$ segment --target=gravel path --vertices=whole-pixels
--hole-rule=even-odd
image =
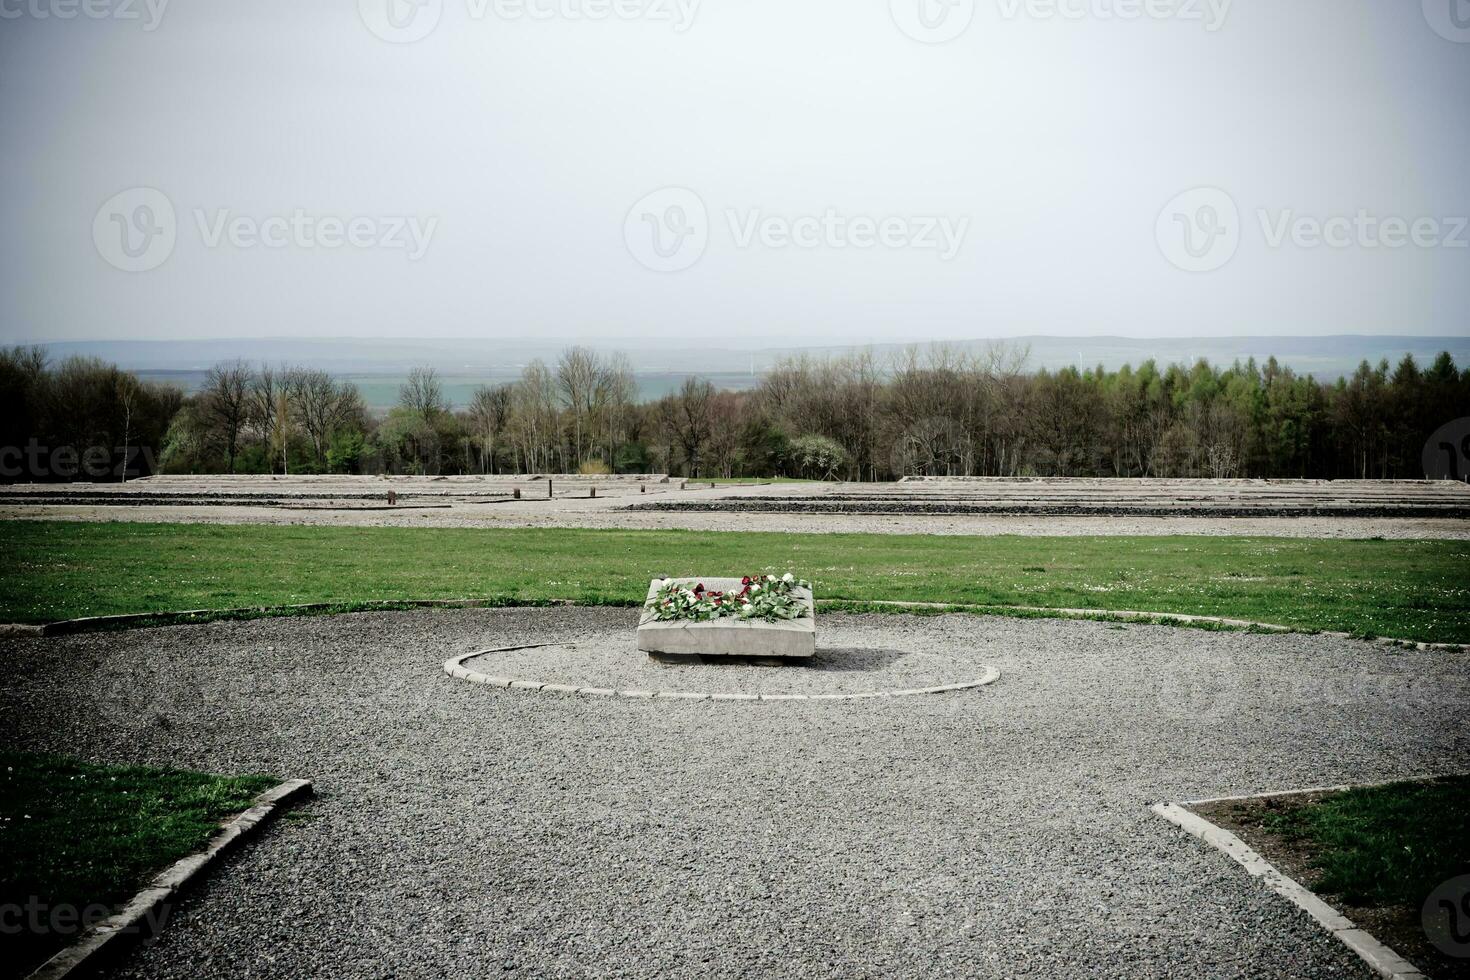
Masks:
[[[300,510],[283,508],[214,506],[0,506],[0,520],[118,521],[159,523],[427,527],[562,527],[602,529],[732,531],[787,533],[866,533],[889,534],[1063,536],[1151,536],[1158,535],[1259,536],[1295,538],[1421,540],[1470,540],[1470,520],[1417,518],[1125,517],[1050,517],[918,514],[905,515],[849,514],[663,512],[619,510],[623,501],[610,501],[607,508],[546,509],[546,501],[516,505],[380,510]]]
[[[149,762],[315,778],[320,797],[238,854],[178,909],[162,939],[124,963],[123,977],[291,977],[676,976],[1335,977],[1365,980],[1370,975],[1328,936],[1229,862],[1147,812],[1152,802],[1462,769],[1470,743],[1470,655],[1400,652],[1332,638],[1196,632],[1162,627],[965,617],[821,616],[820,646],[925,652],[1001,668],[1001,682],[976,691],[888,701],[741,703],[595,699],[492,690],[443,675],[445,657],[487,647],[632,635],[633,610],[428,611],[226,623],[8,642],[0,695],[4,744],[116,762]]]

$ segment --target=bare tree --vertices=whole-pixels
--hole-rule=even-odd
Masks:
[[[234,473],[240,435],[249,420],[252,404],[252,388],[255,377],[254,371],[245,361],[238,359],[214,365],[208,372],[200,393],[200,404],[206,423],[217,432],[225,447],[228,473]]]
[[[554,460],[560,443],[559,422],[556,401],[555,380],[545,364],[539,360],[534,360],[523,369],[522,377],[513,387],[513,423],[514,439],[527,471],[546,471],[554,469]]]
[[[678,392],[663,399],[660,405],[660,417],[683,455],[689,477],[698,477],[700,473],[702,454],[710,438],[712,421],[713,386],[709,381],[690,376],[686,379]]]
[[[470,423],[481,444],[483,473],[493,473],[495,468],[494,460],[499,437],[509,428],[513,410],[513,386],[503,384],[492,387],[482,385],[476,389],[472,397],[468,415]]]
[[[432,367],[416,367],[410,370],[407,382],[399,387],[399,399],[400,405],[418,413],[426,420],[432,423],[439,415],[448,412],[449,408],[436,372]]]
[[[129,465],[132,421],[137,401],[141,388],[135,376],[130,374],[120,374],[117,379],[118,397],[123,416],[123,452],[121,470],[121,482],[127,483]]]
[[[336,430],[364,412],[361,398],[355,386],[349,382],[335,380],[325,370],[295,369],[288,374],[285,386],[294,418],[310,442],[318,465],[325,465],[327,444]]]
[[[287,372],[283,367],[279,374],[268,366],[262,365],[251,386],[250,396],[249,426],[258,435],[266,451],[266,455],[273,472],[275,456],[278,398],[280,391],[281,377]]]
[[[598,372],[591,407],[591,424],[596,434],[590,438],[594,441],[600,441],[610,470],[615,469],[620,446],[627,438],[633,423],[633,413],[638,391],[635,373],[626,355],[618,353],[604,362]]]
[[[558,361],[556,372],[556,383],[559,396],[567,412],[572,436],[572,469],[580,466],[587,458],[586,438],[592,426],[592,411],[595,394],[603,368],[597,355],[589,349],[578,346],[565,350]]]

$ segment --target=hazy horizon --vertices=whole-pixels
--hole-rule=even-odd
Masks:
[[[189,392],[201,386],[210,365],[238,358],[257,364],[290,364],[323,369],[356,384],[370,408],[384,410],[397,402],[398,388],[412,367],[432,367],[440,374],[446,397],[454,406],[465,407],[478,386],[513,382],[532,359],[554,366],[565,345],[554,338],[515,342],[458,338],[224,338],[203,340],[54,342],[43,344],[53,362],[72,355],[96,356],[137,373],[141,378],[177,385]],[[1269,356],[1300,374],[1328,381],[1351,374],[1362,361],[1398,363],[1406,353],[1425,366],[1442,351],[1448,351],[1462,368],[1470,367],[1470,338],[1389,336],[1182,338],[1036,337],[939,342],[944,347],[983,354],[998,343],[1014,356],[1024,353],[1023,370],[1136,366],[1151,358],[1162,366],[1204,360],[1223,367],[1253,359],[1263,364]],[[724,390],[750,390],[758,385],[764,373],[785,358],[808,354],[819,357],[869,350],[883,369],[891,356],[914,344],[847,346],[737,348],[653,346],[597,344],[594,351],[628,354],[641,398],[653,399],[676,390],[687,376],[702,376]]]
[[[1465,334],[1470,331],[1470,183],[1463,179],[1470,148],[1470,34],[1450,14],[1452,0],[1233,0],[950,0],[744,0],[633,0],[615,5],[584,0],[364,0],[312,6],[283,0],[65,4],[40,0],[10,9],[0,30],[0,158],[5,164],[0,231],[0,341],[306,337],[556,338],[558,342],[814,346],[1034,335],[1139,338]]]

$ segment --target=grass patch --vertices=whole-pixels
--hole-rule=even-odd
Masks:
[[[0,752],[0,906],[21,917],[21,931],[0,930],[0,943],[10,951],[4,958],[23,974],[74,939],[84,916],[94,920],[132,896],[151,875],[178,859],[203,847],[224,819],[249,807],[252,798],[278,782],[264,776],[224,777],[184,771],[136,767],[112,768],[28,753]]]
[[[1470,641],[1470,543],[1449,541],[1386,541],[1213,537],[998,537],[609,530],[241,526],[0,521],[0,621],[36,623],[94,615],[329,602],[344,605],[380,600],[471,598],[515,604],[570,600],[588,604],[637,605],[651,577],[711,575],[723,570],[793,572],[814,582],[818,598],[859,603],[887,600],[942,603],[971,607],[1042,606],[1210,615],[1278,623],[1295,628],[1455,643]]]
[[[1358,905],[1419,905],[1436,886],[1447,879],[1470,872],[1470,777],[1460,776],[1424,783],[1405,783],[1341,792],[1301,807],[1267,815],[1260,821],[1264,828],[1294,842],[1305,844],[1313,855],[1310,863],[1322,873],[1318,888]]]

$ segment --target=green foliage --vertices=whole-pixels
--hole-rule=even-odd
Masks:
[[[251,799],[277,782],[269,777],[223,777],[184,771],[135,767],[113,768],[26,753],[0,751],[0,907],[38,910],[46,916],[69,909],[80,910],[96,905],[115,906],[140,888],[149,875],[201,847],[216,833],[221,820],[250,807]],[[50,931],[26,930],[7,939],[15,944],[9,963],[34,966],[71,937]]]
[[[794,475],[811,479],[824,480],[836,479],[838,473],[848,465],[849,456],[840,444],[828,437],[817,435],[807,435],[791,440],[787,455],[788,465]]]
[[[646,445],[640,442],[622,444],[617,451],[615,459],[615,468],[617,473],[647,473],[651,471],[651,462]]]
[[[88,615],[313,602],[478,597],[521,603],[557,599],[637,605],[645,598],[650,578],[802,570],[814,581],[818,600],[880,600],[1150,611],[1232,617],[1292,626],[1451,643],[1470,643],[1470,542],[1327,540],[1230,537],[1014,537],[541,529],[491,529],[176,525],[18,521],[0,523],[0,621],[42,622]]]
[[[360,468],[366,449],[365,441],[362,433],[355,430],[336,432],[327,453],[328,471],[334,473],[360,473]]]
[[[773,477],[778,474],[782,463],[790,454],[790,442],[785,434],[762,415],[755,415],[747,423],[742,431],[738,455],[743,473],[755,477]]]

